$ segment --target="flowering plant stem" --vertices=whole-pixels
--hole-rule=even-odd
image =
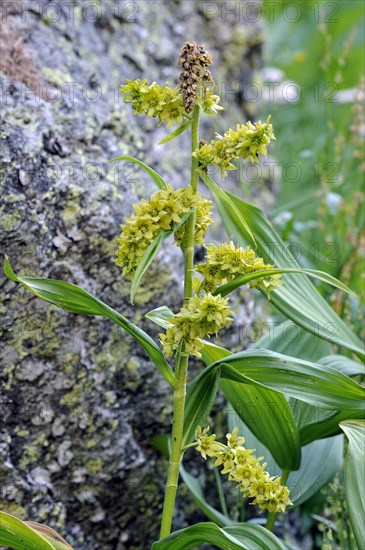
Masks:
[[[265,526],[269,531],[273,531],[275,524],[276,518],[278,514],[277,512],[270,512],[268,515],[267,521]],[[281,478],[281,482],[284,486],[285,485],[289,476],[290,472],[289,470],[283,470]]]
[[[183,439],[183,428],[187,377],[188,363],[189,355],[183,355],[179,352],[176,358],[176,366],[175,375],[178,380],[178,384],[173,396],[173,422],[170,457],[167,478],[160,533],[160,539],[170,534],[178,482],[180,466],[183,453],[182,445]],[[192,295],[193,264],[194,256],[194,238],[196,218],[196,210],[194,207],[187,221],[186,234],[186,245],[184,253],[185,266],[184,271],[184,300],[187,301]],[[200,109],[198,105],[194,109],[193,115],[191,139],[192,151],[197,150],[199,146],[199,121]],[[198,181],[199,177],[197,171],[199,164],[198,160],[192,155],[191,174],[191,184],[194,194],[198,189]]]

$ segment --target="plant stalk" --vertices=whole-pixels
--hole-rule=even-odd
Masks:
[[[268,515],[267,521],[265,526],[268,530],[272,532],[274,528],[276,519],[278,514],[277,512],[270,512]],[[285,485],[289,476],[290,472],[289,470],[285,470],[282,472],[281,481],[281,485]]]
[[[187,374],[189,356],[178,353],[176,359],[176,366],[175,373],[179,383],[174,391],[173,402],[173,423],[171,441],[171,448],[167,479],[165,490],[165,495],[160,532],[160,539],[170,535],[178,482],[180,466],[183,453],[183,432]],[[192,295],[193,268],[194,256],[194,238],[196,219],[196,211],[194,208],[186,223],[186,247],[184,253],[184,301],[188,300]],[[199,121],[200,107],[196,106],[193,115],[191,144],[193,151],[199,148]],[[195,194],[197,191],[199,178],[197,173],[198,163],[197,159],[192,156],[191,173],[191,185]]]

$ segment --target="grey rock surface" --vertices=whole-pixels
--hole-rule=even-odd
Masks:
[[[251,23],[242,1],[238,18],[224,12],[225,3],[185,1],[12,1],[1,1],[2,10],[3,54],[0,69],[2,102],[1,117],[1,244],[17,274],[62,279],[79,285],[118,310],[157,338],[158,330],[143,317],[147,311],[162,304],[177,305],[181,296],[181,257],[171,246],[163,248],[137,296],[135,310],[128,305],[129,287],[114,264],[115,242],[123,216],[131,212],[132,204],[155,190],[145,174],[130,164],[111,165],[108,160],[127,153],[150,164],[177,187],[186,184],[189,172],[189,157],[183,153],[188,137],[182,136],[161,149],[157,144],[167,132],[163,127],[156,128],[153,120],[133,117],[131,108],[122,103],[119,88],[126,79],[145,78],[175,85],[178,79],[177,54],[186,39],[205,43],[214,55],[218,88],[227,111],[218,119],[203,122],[208,140],[231,123],[255,115],[256,103],[246,104],[243,85],[255,78],[261,62],[262,20]],[[60,531],[77,550],[146,549],[157,537],[163,494],[165,462],[151,447],[152,436],[169,431],[171,416],[171,392],[144,353],[130,337],[105,319],[73,315],[46,304],[2,275],[2,421],[0,442],[2,487],[0,508],[20,517],[46,523]],[[184,526],[195,509],[185,497],[179,499],[175,528]],[[241,84],[234,93],[225,94],[223,90],[232,90],[233,81]],[[250,319],[250,301],[241,317]]]

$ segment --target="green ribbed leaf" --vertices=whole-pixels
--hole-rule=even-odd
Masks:
[[[14,273],[7,258],[5,260],[4,270],[7,277],[16,282],[20,283],[38,297],[70,312],[88,315],[104,316],[110,319],[120,326],[127,332],[141,345],[152,360],[160,372],[173,388],[176,384],[176,379],[174,374],[167,362],[160,349],[151,337],[138,327],[129,321],[119,313],[81,288],[73,284],[56,280],[25,277],[17,277]]]
[[[231,380],[221,378],[220,385],[228,401],[244,424],[248,427],[261,443],[267,447],[282,470],[296,470],[300,467],[301,451],[299,433],[290,407],[284,395],[263,387],[235,382]],[[225,349],[211,344],[205,344],[202,354],[203,360],[207,364],[220,360],[224,361],[224,357],[231,357],[232,353]],[[200,376],[204,377],[203,372]]]
[[[342,283],[332,276],[324,272],[312,269],[296,268],[274,268],[276,269],[271,269],[250,273],[237,278],[232,281],[218,287],[212,294],[216,295],[220,294],[223,298],[238,288],[253,280],[266,277],[277,274],[303,274],[323,281],[351,295],[356,296],[346,285]]]
[[[365,365],[349,358],[345,356],[339,355],[329,355],[321,358],[318,362],[321,364],[329,366],[339,371],[348,376],[356,376],[358,375],[365,376]]]
[[[285,546],[280,541],[277,537],[260,525],[249,523],[236,524],[221,528],[212,523],[200,523],[177,531],[152,545],[152,550],[187,550],[195,548],[201,544],[208,543],[225,550],[285,550]]]
[[[57,532],[47,526],[33,522],[24,522],[11,515],[1,511],[0,514],[0,545],[15,550],[72,550],[72,548],[63,538],[59,536]]]
[[[343,436],[338,436],[316,441],[302,448],[301,464],[299,470],[290,472],[288,480],[286,484],[290,490],[290,497],[294,505],[297,506],[309,499],[331,480],[343,463]],[[263,456],[267,466],[266,470],[272,475],[281,475],[282,470],[277,464],[267,447],[261,443],[242,420],[237,415],[231,407],[227,410],[229,432],[237,425],[239,434],[245,436],[245,447],[252,449],[256,449],[255,456]]]
[[[306,445],[311,442],[320,438],[332,436],[340,433],[340,428],[339,423],[349,417],[348,410],[328,410],[323,408],[318,405],[305,403],[291,398],[289,402],[298,426],[302,445]],[[344,356],[336,355],[331,355],[320,358],[316,363],[320,365],[328,366],[348,376],[364,375],[364,365],[354,361]],[[365,411],[351,412],[351,418],[361,419],[365,419]]]
[[[364,489],[365,485],[365,423],[349,420],[345,422],[341,422],[340,426],[348,438],[349,442],[348,452],[345,460],[344,475],[346,500],[351,524],[356,541],[359,549],[365,548],[365,493]]]
[[[133,157],[127,156],[123,156],[113,159],[109,162],[126,161],[131,162],[136,164],[142,168],[152,179],[159,188],[163,190],[167,188],[167,185],[164,179],[156,172],[150,167],[141,161]]]
[[[193,441],[197,425],[204,425],[214,403],[219,385],[220,373],[220,368],[212,369],[205,377],[196,377],[187,389],[185,409],[184,420],[184,432],[183,445],[187,445]]]
[[[263,387],[240,383],[222,379],[220,385],[226,397],[238,415],[262,443],[269,449],[275,460],[282,470],[296,470],[300,467],[301,455],[301,450],[299,434],[291,409],[284,395]]]
[[[219,366],[221,370],[221,377],[245,384],[252,384],[266,387],[312,404],[315,403],[328,408],[352,411],[363,411],[365,407],[364,397],[365,391],[361,386],[345,375],[327,366],[312,363],[276,353],[269,350],[259,350],[255,349],[234,354],[220,360],[207,367],[200,376]]]
[[[200,177],[214,195],[216,200],[222,203],[225,208],[227,213],[236,226],[248,234],[252,242],[255,243],[255,238],[246,219],[239,210],[226,192],[218,186],[216,182],[205,172],[202,170],[198,170],[199,175]]]
[[[283,279],[285,283],[271,294],[271,302],[286,316],[300,326],[324,339],[353,351],[360,356],[364,358],[364,351],[362,343],[325,301],[312,284],[306,275],[297,274],[295,278],[284,275]],[[254,233],[257,246],[257,254],[263,257],[267,263],[274,263],[277,268],[297,268],[301,267],[269,222],[262,210],[247,203],[232,194],[227,193],[228,198],[235,206],[250,227],[249,231],[233,217],[226,202],[216,197],[217,204],[228,233],[242,244],[252,244],[252,237],[250,233]]]

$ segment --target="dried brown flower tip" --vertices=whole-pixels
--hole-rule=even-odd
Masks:
[[[182,48],[179,60],[179,63],[183,70],[182,71],[179,78],[180,90],[183,97],[185,108],[188,113],[193,111],[198,101],[197,93],[200,83],[205,80],[213,84],[214,82],[208,68],[212,63],[213,60],[211,54],[205,49],[204,45],[200,45],[192,41],[185,43],[184,47]]]

